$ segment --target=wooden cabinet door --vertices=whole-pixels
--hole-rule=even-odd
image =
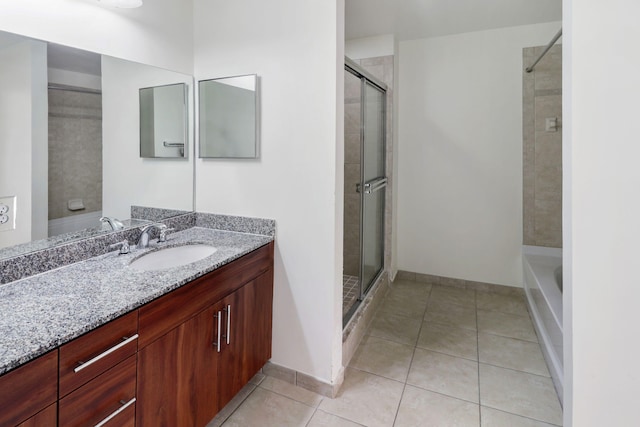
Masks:
[[[222,339],[221,349],[219,353],[218,370],[219,404],[221,408],[228,403],[253,376],[261,369],[271,356],[272,295],[273,289],[272,285],[273,281],[272,270],[269,270],[224,299],[221,304],[215,306],[223,315]]]
[[[217,367],[216,362],[216,353],[213,347],[214,337],[214,322],[217,328],[217,320],[214,316],[214,308],[209,308],[174,329],[138,352],[138,389],[137,426],[167,427],[184,426],[204,426],[215,416],[219,409],[217,401],[216,388]]]

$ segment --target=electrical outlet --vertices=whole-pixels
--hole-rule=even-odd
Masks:
[[[15,229],[16,208],[16,196],[8,196],[6,197],[0,197],[0,231],[6,231]]]

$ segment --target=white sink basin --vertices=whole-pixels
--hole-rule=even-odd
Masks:
[[[158,270],[181,266],[198,261],[211,255],[217,251],[215,247],[203,244],[195,244],[172,247],[163,249],[146,254],[136,259],[130,263],[130,267],[143,271]]]

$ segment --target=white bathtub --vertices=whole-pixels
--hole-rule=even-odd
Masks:
[[[562,265],[562,249],[531,246],[523,246],[524,287],[528,303],[541,344],[544,355],[561,402],[563,401],[563,333],[562,286],[556,282],[556,272]]]

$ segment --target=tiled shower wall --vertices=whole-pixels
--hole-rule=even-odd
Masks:
[[[533,72],[527,74],[524,69],[532,64],[545,47],[533,47],[523,49],[523,218],[524,223],[523,244],[528,245],[562,248],[562,45],[555,45],[536,66]],[[557,131],[546,130],[546,120],[557,118]]]
[[[345,72],[345,166],[344,237],[344,274],[359,276],[360,206],[360,197],[356,190],[356,185],[360,179],[360,124],[360,81],[349,74]],[[368,58],[353,61],[387,85],[386,107],[386,175],[388,179],[386,190],[385,215],[385,256],[384,261],[385,269],[389,268],[391,253],[391,235],[392,191],[393,139],[392,135],[394,67],[394,55]]]
[[[49,90],[49,187],[48,198],[49,220],[102,210],[102,108],[101,95],[63,90]],[[82,199],[86,209],[77,211],[69,211],[68,206],[69,199]]]

